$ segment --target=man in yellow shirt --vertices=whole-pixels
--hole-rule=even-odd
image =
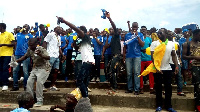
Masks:
[[[4,23],[0,23],[0,33],[1,31],[0,38],[0,87],[2,87],[2,90],[8,90],[8,81],[9,73],[8,68],[9,70],[9,65],[11,58],[11,57],[13,54],[13,48],[15,44],[14,41],[15,43],[14,39],[15,41],[13,34],[9,32],[6,31],[6,24]]]

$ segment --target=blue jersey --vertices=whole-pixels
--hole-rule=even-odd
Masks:
[[[92,42],[94,46],[94,55],[101,55],[101,45],[98,44],[95,38],[94,39],[93,37]],[[101,36],[98,36],[97,39],[101,42],[103,43]]]
[[[17,42],[16,50],[15,51],[15,55],[23,56],[27,51],[28,47],[28,42],[32,37],[33,39],[33,35],[29,34],[18,33],[16,36]]]
[[[110,54],[111,56],[111,47],[109,47],[109,49],[108,47],[104,53],[105,54]],[[105,45],[107,39],[106,35],[103,39],[105,39],[103,41],[103,45]],[[110,44],[112,37],[113,36],[109,36],[108,40],[108,44]]]
[[[146,37],[144,40],[144,45],[141,49],[143,50],[149,47],[150,47],[151,43],[152,43],[152,39],[150,37]],[[151,55],[147,55],[146,53],[141,52],[141,61],[151,61]]]

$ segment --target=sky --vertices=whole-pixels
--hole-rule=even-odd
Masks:
[[[124,30],[128,31],[127,21],[134,22],[138,22],[140,28],[143,24],[148,29],[155,27],[158,29],[163,27],[168,29],[174,31],[174,28],[181,28],[185,24],[193,22],[200,25],[200,13],[199,15],[200,7],[200,0],[189,0],[191,1],[185,0],[1,0],[0,5],[0,21],[6,23],[7,27],[7,31],[12,32],[14,28],[18,26],[23,26],[24,24],[28,24],[33,27],[36,21],[40,24],[50,24],[50,30],[57,26],[57,20],[56,16],[62,17],[66,20],[72,23],[77,26],[85,25],[88,30],[91,28],[99,28],[101,32],[102,29],[111,27],[110,23],[108,19],[102,19],[101,17],[103,14],[101,8],[107,10],[110,14],[112,19],[116,25],[117,28],[121,28]],[[70,28],[64,24],[59,25],[65,29]]]

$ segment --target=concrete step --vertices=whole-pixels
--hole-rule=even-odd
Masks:
[[[89,92],[89,96],[92,105],[96,105],[107,106],[118,107],[137,108],[151,109],[155,109],[156,108],[155,95],[149,94],[149,92],[145,92],[144,94],[136,95],[132,94],[134,93],[129,94],[123,93],[126,91],[122,90],[118,90],[114,95],[111,95],[107,94],[108,90],[109,89],[92,89],[91,88],[92,92]],[[190,111],[194,111],[194,95],[191,93],[187,93],[186,96],[177,96],[175,91],[172,96],[172,104],[174,109],[179,110]],[[75,88],[60,88],[60,91],[48,91],[44,93],[44,105],[54,105],[56,104],[63,105],[65,104],[65,100],[63,97],[64,94],[69,93]],[[23,91],[23,90],[21,87],[19,91],[10,92],[12,91],[0,91],[0,103],[17,103],[16,98],[19,93]]]
[[[70,80],[66,82],[63,80],[59,80],[56,82],[56,86],[59,88],[75,88],[76,86],[75,82],[71,80]],[[90,88],[106,89],[110,88],[110,84],[107,82],[97,82],[99,83],[94,82],[90,82],[89,87]],[[183,86],[183,91],[187,93],[193,93],[194,89],[193,90],[193,85],[186,85],[188,86]],[[127,86],[127,84],[125,83],[118,83],[118,89],[122,90],[126,90]],[[144,91],[147,92],[149,91],[149,85],[145,84],[144,85]],[[44,84],[46,88],[50,87],[50,81],[46,81],[46,83]],[[172,91],[177,91],[177,85],[172,85]],[[11,82],[13,81],[9,82],[9,87],[12,87],[13,86],[13,82]],[[20,81],[19,86],[22,87],[23,87],[23,85]]]
[[[94,112],[155,112],[155,109],[137,108],[134,108],[120,107],[103,106],[97,105],[92,105],[93,111]],[[13,110],[18,107],[18,105],[13,103],[9,103],[5,104],[4,103],[0,103],[0,112],[11,112],[9,111]],[[52,105],[44,105],[41,107],[35,107],[28,109],[32,112],[49,112],[49,110]],[[175,110],[178,112],[194,112],[192,111],[177,110]],[[56,112],[65,112],[59,109],[56,109]],[[165,110],[164,110],[161,112],[169,112]],[[4,106],[7,105],[6,107]]]

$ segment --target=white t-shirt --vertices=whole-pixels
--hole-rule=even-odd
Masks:
[[[88,62],[95,63],[95,60],[93,55],[95,54],[92,52],[91,41],[90,36],[89,38],[86,34],[82,40],[81,44],[80,49],[81,54],[82,62]]]
[[[168,44],[167,42],[165,53],[162,60],[160,69],[163,70],[172,70],[172,69],[169,63],[170,61],[171,54],[172,50],[175,50],[174,42],[173,44],[172,41],[168,41]],[[160,45],[160,43],[158,39],[157,41],[153,41],[150,47],[151,51],[155,51],[154,50],[158,45]]]
[[[175,47],[175,45],[176,43],[178,47],[179,43],[174,41],[175,42],[170,41],[168,42],[172,42]],[[170,58],[170,63],[169,61],[170,64],[174,64],[172,60],[172,55]],[[178,64],[180,65],[180,64],[177,54],[176,55]],[[176,53],[176,52],[175,51],[175,53]]]
[[[47,44],[47,52],[48,52],[50,57],[53,57],[58,58],[59,56],[59,49],[61,45],[61,41],[60,36],[56,35],[56,33],[54,32],[50,32],[52,33],[48,33],[48,34],[44,39],[45,42],[46,40]]]

